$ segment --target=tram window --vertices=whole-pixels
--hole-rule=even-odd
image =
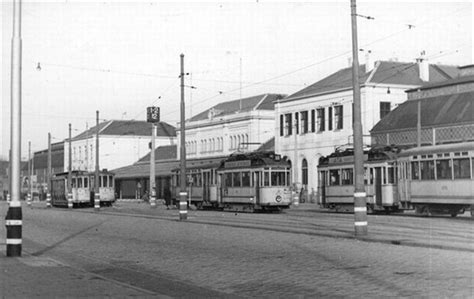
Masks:
[[[240,172],[236,172],[232,174],[233,182],[233,187],[241,187],[241,174]]]
[[[369,177],[370,181],[369,184],[372,185],[374,184],[374,169],[372,168],[371,167],[369,173]]]
[[[108,187],[108,176],[103,176],[103,182],[102,187]]]
[[[436,169],[437,179],[452,179],[452,172],[450,160],[437,160],[436,163]]]
[[[250,172],[242,172],[242,186],[245,187],[249,187],[251,186],[250,177]]]
[[[280,171],[277,172],[273,171],[271,173],[271,182],[272,186],[283,186],[284,184],[285,173]]]
[[[114,185],[114,183],[113,176],[109,176],[109,185],[110,183],[109,187],[113,187]]]
[[[394,168],[392,167],[388,167],[387,170],[387,178],[388,184],[394,184],[396,180],[396,173]]]
[[[387,184],[386,171],[386,167],[382,167],[381,169],[382,169],[381,173],[382,179],[382,183],[383,185]]]
[[[84,177],[84,188],[88,188],[89,187],[88,184],[88,180],[89,182],[88,177]]]
[[[411,162],[411,168],[412,172],[411,170],[412,178],[414,180],[416,180],[420,179],[419,172],[419,162]]]
[[[82,182],[82,178],[77,178],[77,188],[82,188],[82,184],[83,186]]]
[[[342,185],[352,185],[353,183],[353,169],[342,169],[342,177],[341,181]]]
[[[232,173],[225,173],[224,176],[224,186],[227,187],[232,187]]]
[[[330,170],[330,185],[339,185],[340,179],[339,169],[334,169]]]
[[[72,178],[72,188],[77,188],[77,185],[76,178]]]
[[[368,170],[365,166],[364,168],[364,185],[367,185],[368,183]]]
[[[470,166],[470,162],[468,158],[464,158],[466,159],[454,159],[453,162],[454,175],[454,179],[459,179],[470,178],[470,171],[471,173]]]
[[[434,172],[434,161],[422,161],[420,162],[421,174],[421,179],[424,180],[433,180],[435,179]]]
[[[264,186],[270,186],[269,176],[269,172],[267,171],[265,171],[264,174]]]

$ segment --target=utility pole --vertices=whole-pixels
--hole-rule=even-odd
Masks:
[[[51,137],[51,133],[48,133],[48,145],[47,164],[47,186],[46,203],[46,207],[49,208],[51,207],[51,188],[52,168],[52,160]]]
[[[95,174],[94,195],[94,210],[99,212],[100,208],[100,203],[99,174],[99,112],[97,109],[96,114],[96,153]]]
[[[157,207],[156,206],[156,199],[155,178],[155,148],[156,128],[156,124],[152,122],[152,135],[151,142],[150,163],[150,206],[153,208]]]
[[[186,160],[185,137],[185,112],[184,89],[184,54],[180,54],[180,61],[181,69],[180,74],[181,82],[180,86],[181,92],[180,119],[181,136],[180,141],[180,188],[179,211],[179,220],[187,220],[187,203],[186,180]]]
[[[21,256],[22,242],[22,215],[20,199],[20,183],[21,143],[21,59],[22,54],[21,45],[21,0],[15,0],[13,4],[13,30],[11,58],[11,145],[10,143],[11,155],[10,165],[11,171],[11,183],[10,187],[11,195],[11,199],[6,217],[6,229],[7,233],[6,240],[6,252],[8,257],[17,257]]]
[[[298,206],[299,204],[298,183],[298,171],[297,167],[298,161],[298,141],[297,137],[298,133],[298,122],[297,115],[295,112],[294,127],[294,162],[292,166],[293,170],[294,184],[293,205]]]
[[[68,145],[69,143],[68,152],[68,171],[67,188],[68,192],[67,196],[68,208],[73,208],[73,204],[72,185],[72,130],[71,123],[69,123],[69,136]]]
[[[28,184],[27,189],[28,187],[27,198],[27,204],[30,208],[31,207],[32,193],[32,169],[31,150],[31,141],[29,141],[28,144]]]
[[[366,199],[366,194],[364,184],[363,148],[363,141],[361,115],[361,102],[359,80],[358,44],[357,39],[357,23],[356,0],[351,0],[351,11],[352,33],[352,52],[353,58],[352,73],[354,105],[353,129],[354,139],[354,163],[355,185],[354,199],[355,231],[355,236],[364,236],[368,234],[368,229]]]

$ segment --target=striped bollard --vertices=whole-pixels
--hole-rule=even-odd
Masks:
[[[356,236],[362,236],[367,235],[368,229],[367,213],[366,198],[366,193],[364,192],[355,192],[354,195],[354,214],[355,220],[354,224],[355,228],[355,232]]]
[[[179,220],[186,220],[187,218],[187,192],[180,192],[179,209],[179,216],[180,216]]]
[[[31,195],[29,192],[27,195],[27,203],[28,207],[31,207]]]
[[[22,244],[22,214],[21,205],[20,201],[13,201],[9,203],[9,208],[6,217],[6,225],[7,235],[6,239],[7,249],[7,257],[17,257],[21,256]]]
[[[297,193],[295,191],[293,198],[293,204],[296,206],[300,205],[299,204],[299,197]]]
[[[68,208],[72,209],[73,207],[73,197],[72,193],[68,193],[67,196],[67,202]]]
[[[7,197],[7,202],[10,202],[10,195],[8,192]]]
[[[100,209],[100,195],[99,193],[95,193],[94,198],[94,209],[95,211],[99,211]]]
[[[46,196],[46,206],[47,208],[51,208],[51,194],[48,192]]]
[[[151,208],[155,208],[156,206],[156,191],[153,189],[151,193],[150,202],[150,204]]]

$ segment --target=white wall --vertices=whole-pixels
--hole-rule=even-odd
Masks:
[[[288,102],[283,100],[275,105],[275,151],[283,156],[287,156],[292,164],[292,179],[301,188],[302,179],[301,166],[304,158],[308,163],[308,191],[317,191],[318,182],[317,167],[320,157],[331,154],[338,147],[345,146],[352,147],[353,139],[352,119],[353,115],[352,107],[353,99],[352,89]],[[406,86],[390,86],[390,93],[387,93],[387,86],[381,85],[361,87],[362,121],[364,140],[364,144],[370,145],[370,130],[380,119],[380,101],[391,102],[391,111],[399,104],[406,100]],[[339,130],[333,129],[328,131],[328,107],[343,105],[343,128]],[[325,131],[319,132],[311,132],[311,109],[325,108]],[[295,136],[294,119],[295,112],[308,111],[309,125],[309,132],[305,134],[300,133]],[[280,115],[292,112],[293,129],[292,136],[280,136]],[[333,115],[333,124],[335,119]]]

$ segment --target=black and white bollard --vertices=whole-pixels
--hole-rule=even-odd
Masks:
[[[46,206],[47,208],[51,208],[51,194],[48,192],[46,195]]]
[[[21,256],[22,244],[22,214],[21,205],[20,201],[11,201],[9,204],[9,208],[6,217],[6,224],[7,236],[6,240],[7,248],[7,257],[16,257]]]
[[[100,209],[100,195],[99,193],[95,193],[94,198],[94,209],[95,211],[99,211]]]
[[[7,195],[7,202],[10,202],[11,201],[9,192]]]
[[[68,193],[67,196],[67,202],[68,208],[72,209],[73,207],[73,197],[72,193]]]
[[[366,200],[366,193],[364,192],[355,192],[354,195],[354,207],[355,223],[354,221],[356,235],[367,235],[368,229],[367,212],[367,208],[365,204]]]
[[[156,208],[156,191],[154,189],[151,191],[150,204],[151,208]]]
[[[31,201],[32,197],[30,193],[28,193],[27,196],[27,203],[28,207],[31,207]]]
[[[179,209],[179,219],[182,220],[186,220],[187,218],[187,192],[180,192]]]

